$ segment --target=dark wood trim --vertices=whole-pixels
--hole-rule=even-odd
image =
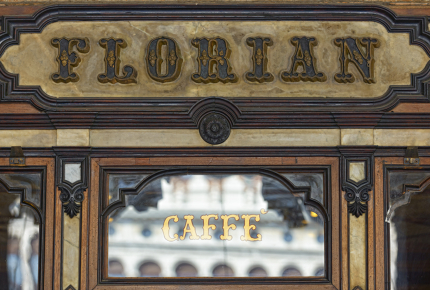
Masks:
[[[49,129],[197,129],[199,120],[183,110],[176,112],[132,112],[128,111],[118,112],[52,112],[48,111],[34,114],[0,114],[0,130]],[[430,113],[417,113],[377,112],[373,113],[359,112],[342,112],[337,113],[325,112],[264,112],[242,112],[233,119],[232,129],[302,129],[323,128],[327,129],[336,128],[364,128],[387,129],[426,129],[430,127]],[[228,112],[226,108],[207,108],[208,112],[220,112],[224,114]]]
[[[349,150],[351,154],[355,151],[357,154],[374,152],[374,157],[399,157],[404,158],[407,146],[386,147],[380,146],[348,146],[326,147],[227,147],[200,147],[162,148],[136,148],[132,147],[128,148],[106,147],[60,147],[71,156],[85,152],[92,158],[147,158],[148,162],[151,159],[162,157],[183,157],[192,158],[198,157],[217,158],[221,159],[227,157],[254,157],[256,162],[266,162],[263,158],[274,157],[284,158],[299,157],[315,157],[319,156],[332,157],[341,157],[341,151]],[[56,157],[55,149],[58,147],[41,148],[31,147],[24,147],[23,150],[25,157]],[[419,157],[430,157],[430,147],[423,146],[418,148]],[[0,150],[0,158],[9,158],[10,154],[10,147],[2,147]]]
[[[283,21],[372,21],[381,24],[391,33],[408,33],[410,37],[410,44],[419,45],[430,57],[430,32],[427,31],[428,19],[423,16],[398,16],[387,7],[372,5],[312,5],[274,5],[107,5],[55,5],[44,7],[32,16],[3,16],[1,22],[4,32],[0,33],[0,56],[9,46],[18,44],[21,33],[39,33],[49,24],[60,21],[120,21],[143,20],[173,20],[178,21],[203,19],[207,21],[266,21],[270,20]],[[107,99],[87,98],[55,98],[48,95],[38,86],[19,86],[19,75],[8,73],[0,63],[1,101],[16,102],[29,102],[39,109],[47,112],[53,126],[76,128],[103,127],[116,128],[196,128],[188,112],[201,98],[111,98]],[[226,96],[242,113],[234,128],[279,128],[293,126],[298,128],[309,127],[321,128],[320,122],[328,127],[345,125],[350,127],[358,126],[359,122],[353,123],[357,116],[348,115],[349,121],[337,123],[337,118],[345,118],[341,116],[322,115],[323,122],[314,120],[310,113],[323,112],[362,111],[366,126],[373,126],[379,117],[368,113],[388,111],[403,101],[422,103],[428,102],[428,81],[430,77],[430,62],[421,72],[411,75],[411,85],[390,87],[385,94],[377,98],[270,98],[237,98]],[[297,115],[291,112],[308,112],[310,117],[296,119]],[[63,118],[65,110],[71,113],[66,118],[74,121],[69,122]],[[283,123],[287,115],[294,117]],[[129,117],[131,111],[136,112],[133,117]]]

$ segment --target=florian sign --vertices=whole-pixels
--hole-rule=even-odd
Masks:
[[[425,83],[430,80],[430,36],[427,29],[428,21],[425,17],[398,17],[386,8],[372,6],[367,8],[340,6],[322,6],[317,9],[280,5],[222,7],[218,6],[102,6],[94,5],[78,6],[48,6],[29,18],[5,16],[0,37],[0,83],[5,101],[29,101],[44,110],[78,110],[91,107],[92,111],[115,110],[119,107],[134,109],[152,106],[151,110],[173,111],[175,106],[181,106],[185,113],[199,100],[211,97],[228,98],[243,112],[245,105],[253,109],[269,106],[303,110],[326,107],[331,111],[363,106],[363,110],[389,109],[401,99],[427,100]]]
[[[165,220],[162,229],[165,240],[172,242],[186,239],[186,234],[190,234],[189,239],[192,240],[211,240],[212,236],[210,235],[209,230],[216,230],[216,225],[210,223],[210,219],[219,220],[219,214],[209,214],[207,215],[202,215],[201,219],[203,223],[203,235],[197,235],[195,225],[194,227],[193,221],[195,217],[192,215],[186,215],[183,217],[186,222],[181,236],[175,233],[172,238],[169,233],[170,229],[169,222],[172,221],[176,223],[180,220],[177,215],[168,216]],[[244,222],[243,230],[245,234],[240,237],[241,241],[262,241],[262,234],[257,234],[255,238],[251,236],[251,230],[256,230],[256,225],[251,224],[251,219],[254,219],[256,223],[260,221],[260,215],[255,214],[245,215],[229,214],[231,215],[221,215],[223,233],[219,237],[220,240],[232,240],[232,237],[229,233],[229,229],[234,230],[238,227],[234,223],[230,223],[230,220],[239,221],[240,217]],[[267,214],[267,210],[261,209],[260,214]]]
[[[409,35],[405,33],[389,33],[385,27],[375,22],[285,21],[238,22],[230,21],[138,21],[120,22],[59,22],[48,25],[40,34],[22,34],[18,45],[9,47],[0,59],[6,71],[19,75],[19,84],[23,86],[40,86],[45,93],[55,98],[74,97],[211,97],[273,97],[374,98],[385,94],[391,85],[411,85],[411,75],[421,72],[429,60],[424,50],[409,43]]]
[[[205,37],[193,39],[191,43],[197,50],[197,66],[199,70],[190,75],[193,82],[200,83],[234,83],[239,80],[230,62],[232,51],[227,40],[220,37]],[[354,75],[349,70],[349,64],[353,64],[359,72],[364,83],[375,83],[374,72],[374,49],[380,46],[378,39],[367,37],[360,38],[354,37],[334,38],[335,45],[339,47],[340,71],[334,75],[335,82],[344,83],[353,83],[355,79]],[[167,37],[158,37],[150,41],[145,54],[145,64],[148,76],[153,80],[160,83],[173,82],[180,76],[183,62],[180,47],[174,39]],[[291,38],[291,44],[295,47],[292,55],[290,68],[280,72],[280,79],[285,82],[298,82],[302,81],[323,82],[327,80],[326,73],[317,70],[317,61],[314,55],[314,47],[318,43],[315,37],[300,37],[296,36]],[[105,49],[105,72],[98,75],[97,80],[102,83],[123,84],[137,83],[138,70],[131,65],[125,65],[121,68],[120,50],[127,47],[127,43],[123,38],[102,38],[98,43]],[[88,53],[90,49],[90,44],[88,38],[54,38],[51,42],[53,46],[58,47],[58,72],[52,74],[51,79],[57,83],[78,82],[80,77],[73,69],[82,61],[77,52]],[[260,83],[273,82],[274,76],[267,68],[268,62],[267,49],[274,44],[270,37],[255,36],[246,39],[247,45],[254,48],[251,56],[252,70],[245,73],[244,78],[250,82],[256,82]]]

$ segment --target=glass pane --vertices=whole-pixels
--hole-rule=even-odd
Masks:
[[[282,173],[282,175],[292,182],[296,186],[307,186],[311,187],[311,198],[317,201],[321,204],[323,204],[324,184],[324,177],[322,173]]]
[[[389,180],[389,205],[390,207],[397,202],[403,198],[403,187],[405,184],[410,185],[419,185],[423,181],[430,176],[430,172],[422,170],[409,170],[405,171],[391,171],[388,176]]]
[[[430,210],[430,189],[428,188],[421,193],[412,194],[408,204],[396,208],[390,222],[390,256],[391,262],[390,266],[391,286],[391,290],[407,290],[411,289],[418,290],[430,289]]]
[[[24,195],[24,200],[28,201],[34,204],[40,208],[41,206],[41,184],[42,177],[40,173],[16,173],[12,174],[0,174],[0,179],[4,181],[10,188],[16,188],[25,189]]]
[[[132,188],[138,185],[148,174],[125,175],[117,174],[110,174],[109,177],[109,204],[112,204],[111,203],[119,200],[119,190],[122,189],[127,188]]]
[[[151,182],[135,195],[127,194],[125,206],[112,211],[107,218],[108,226],[108,277],[253,277],[324,276],[324,219],[321,212],[316,208],[303,202],[304,193],[293,190],[281,182],[270,177],[255,174],[229,175],[185,175],[164,177]],[[115,177],[117,184],[121,180],[138,180],[137,176],[115,174],[108,177]],[[136,187],[137,183],[133,183],[132,189]]]
[[[6,187],[0,183],[0,281],[1,289],[16,290],[27,289],[32,290],[38,288],[39,269],[39,224],[34,211],[28,207],[20,204],[21,194],[17,193],[10,193]],[[40,204],[40,186],[41,184],[40,175],[25,174],[2,174],[0,178],[4,181],[7,180],[6,184],[15,186],[20,185],[28,191],[26,197],[37,204]],[[37,183],[35,176],[40,176]]]

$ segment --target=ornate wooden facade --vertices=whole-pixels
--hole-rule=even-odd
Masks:
[[[281,4],[235,5],[201,5],[103,4],[67,5],[59,4],[40,7],[20,6],[1,8],[0,61],[0,195],[5,197],[0,222],[8,226],[0,231],[0,254],[4,257],[0,269],[0,289],[248,289],[425,289],[430,286],[427,248],[430,229],[426,210],[430,170],[430,116],[429,93],[430,69],[430,8],[393,9],[377,5],[293,5]],[[288,275],[288,267],[281,273],[239,275],[218,275],[214,264],[213,275],[180,276],[176,263],[176,277],[165,274],[115,274],[111,248],[112,222],[127,235],[126,227],[115,214],[125,209],[138,212],[150,211],[158,232],[173,241],[187,240],[187,230],[195,240],[215,240],[215,220],[226,220],[219,240],[234,239],[228,234],[240,226],[231,226],[233,219],[242,221],[243,243],[253,243],[265,238],[254,225],[269,211],[278,212],[289,229],[300,228],[298,222],[315,226],[318,230],[323,269],[318,274]],[[156,220],[175,181],[187,190],[186,180],[195,176],[206,176],[209,195],[219,187],[221,204],[230,206],[223,196],[223,180],[233,176],[240,176],[248,196],[253,185],[266,206],[260,213],[226,216],[226,210],[182,215],[188,223],[171,237],[178,213],[172,212],[163,227]],[[24,249],[13,251],[13,246],[37,240],[39,244],[19,258],[23,265],[38,253],[36,273],[26,283],[24,270],[20,284],[10,273],[12,255],[23,255]],[[15,205],[33,212],[36,237],[18,237],[12,220],[28,216],[22,211],[14,214],[10,195],[20,197]],[[141,232],[145,237],[152,235],[149,223]],[[291,242],[291,232],[281,232],[286,243]],[[192,228],[197,225],[208,232],[196,234]],[[19,178],[33,179],[28,185]],[[188,210],[183,204],[174,210]]]

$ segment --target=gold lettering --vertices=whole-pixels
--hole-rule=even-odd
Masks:
[[[188,215],[184,216],[184,218],[186,221],[186,223],[183,230],[183,235],[179,238],[182,240],[184,240],[186,236],[187,233],[190,233],[190,240],[197,240],[200,238],[196,233],[196,231],[192,221],[194,218],[194,216],[192,215]]]
[[[170,231],[169,225],[169,221],[173,219],[173,220],[175,223],[179,220],[177,215],[173,216],[168,216],[165,220],[162,229],[164,236],[167,241],[172,242],[178,240],[178,234],[174,234],[174,238],[171,238],[169,235],[169,229]]]
[[[211,218],[215,218],[213,219],[218,220],[218,215],[212,214],[209,215],[202,215],[201,218],[203,221],[203,234],[201,237],[202,240],[209,240],[213,238],[211,237],[213,236],[209,235],[209,229],[215,230],[217,225],[209,224],[209,219]]]
[[[263,239],[262,238],[261,234],[257,234],[257,238],[252,238],[250,234],[250,230],[255,230],[256,228],[256,226],[250,224],[250,219],[254,217],[256,222],[260,221],[260,215],[242,215],[241,218],[244,219],[244,233],[245,235],[240,237],[241,240],[244,241],[260,241]]]
[[[221,215],[221,219],[223,219],[223,228],[224,234],[220,236],[220,239],[223,240],[232,240],[232,236],[230,235],[229,234],[229,229],[235,230],[237,225],[233,224],[228,225],[228,221],[230,218],[234,218],[237,222],[239,219],[239,215]]]

